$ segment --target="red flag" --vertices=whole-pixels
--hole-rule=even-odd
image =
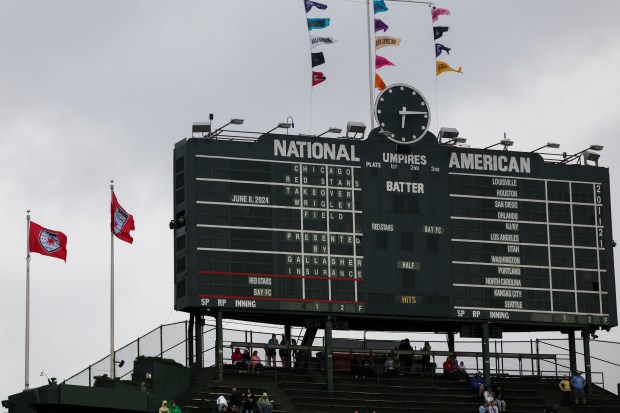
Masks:
[[[323,73],[324,72],[319,72],[313,71],[312,74],[312,86],[315,86],[326,80],[326,78]]]
[[[30,220],[30,225],[28,244],[30,252],[37,253],[48,256],[61,259],[66,262],[67,248],[67,238],[65,234],[61,232],[44,228]]]
[[[118,238],[129,243],[133,243],[133,239],[130,234],[130,231],[135,230],[135,228],[133,216],[127,213],[118,202],[114,192],[112,192],[111,213],[111,232]]]

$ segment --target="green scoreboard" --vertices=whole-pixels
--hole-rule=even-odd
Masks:
[[[617,323],[608,168],[587,165],[569,165],[545,162],[539,154],[440,145],[430,132],[422,140],[402,145],[382,136],[364,140],[338,139],[266,134],[254,142],[191,138],[176,143],[174,155],[175,309],[187,311],[222,310],[229,317],[254,314],[302,316],[323,314],[352,319],[405,319],[468,324],[485,321],[501,325],[546,328],[569,326],[616,327]]]

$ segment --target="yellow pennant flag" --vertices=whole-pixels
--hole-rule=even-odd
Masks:
[[[436,75],[438,75],[444,72],[448,71],[452,71],[463,74],[461,66],[457,70],[453,69],[450,65],[444,62],[440,61],[436,61]]]
[[[387,36],[376,36],[376,50],[377,50],[383,47],[390,46],[400,46],[401,39],[399,38]]]
[[[380,74],[375,74],[375,88],[381,90],[382,92],[385,88],[386,90],[386,85],[382,79],[379,75]]]

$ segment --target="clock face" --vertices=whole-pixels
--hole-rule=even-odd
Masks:
[[[375,115],[379,125],[383,131],[391,132],[388,138],[395,142],[408,144],[416,142],[422,138],[426,133],[430,124],[430,114],[427,102],[418,90],[408,85],[402,84],[393,84],[384,90],[377,98],[375,109]]]

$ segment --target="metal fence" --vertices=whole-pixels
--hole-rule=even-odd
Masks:
[[[497,375],[535,376],[540,377],[557,377],[570,372],[569,346],[567,339],[534,339],[523,341],[490,340],[491,374]],[[115,361],[126,360],[124,368],[117,368],[116,375],[122,379],[131,379],[133,360],[139,356],[148,356],[172,359],[185,366],[189,366],[187,340],[188,322],[179,322],[158,327],[115,352]],[[620,353],[620,343],[597,340],[590,340],[591,376],[588,380],[617,395],[620,381],[620,365],[617,361]],[[223,330],[224,350],[224,361],[230,360],[232,349],[231,342],[257,343],[256,349],[261,350],[274,332],[279,338],[283,331],[282,326],[236,323],[225,323]],[[398,340],[373,340],[342,338],[334,337],[333,348],[390,350],[398,347]],[[65,381],[68,384],[92,386],[94,382],[94,377],[109,373],[109,354]],[[215,328],[213,320],[207,320],[202,330],[203,346],[203,367],[213,366],[215,362]],[[468,353],[481,352],[481,341],[473,339],[455,340],[455,353]],[[482,357],[459,357],[459,361],[463,361],[469,373],[482,370]],[[576,339],[577,367],[585,371],[582,339]],[[506,353],[529,355],[554,354],[554,359],[506,357],[500,355]],[[446,340],[429,341],[432,351],[444,352],[449,350]],[[302,328],[293,328],[291,336],[300,343],[304,332]],[[421,350],[424,344],[423,340],[417,340],[410,343],[414,350]],[[324,336],[318,335],[312,346],[324,347]],[[434,362],[440,370],[445,356],[436,356]]]

